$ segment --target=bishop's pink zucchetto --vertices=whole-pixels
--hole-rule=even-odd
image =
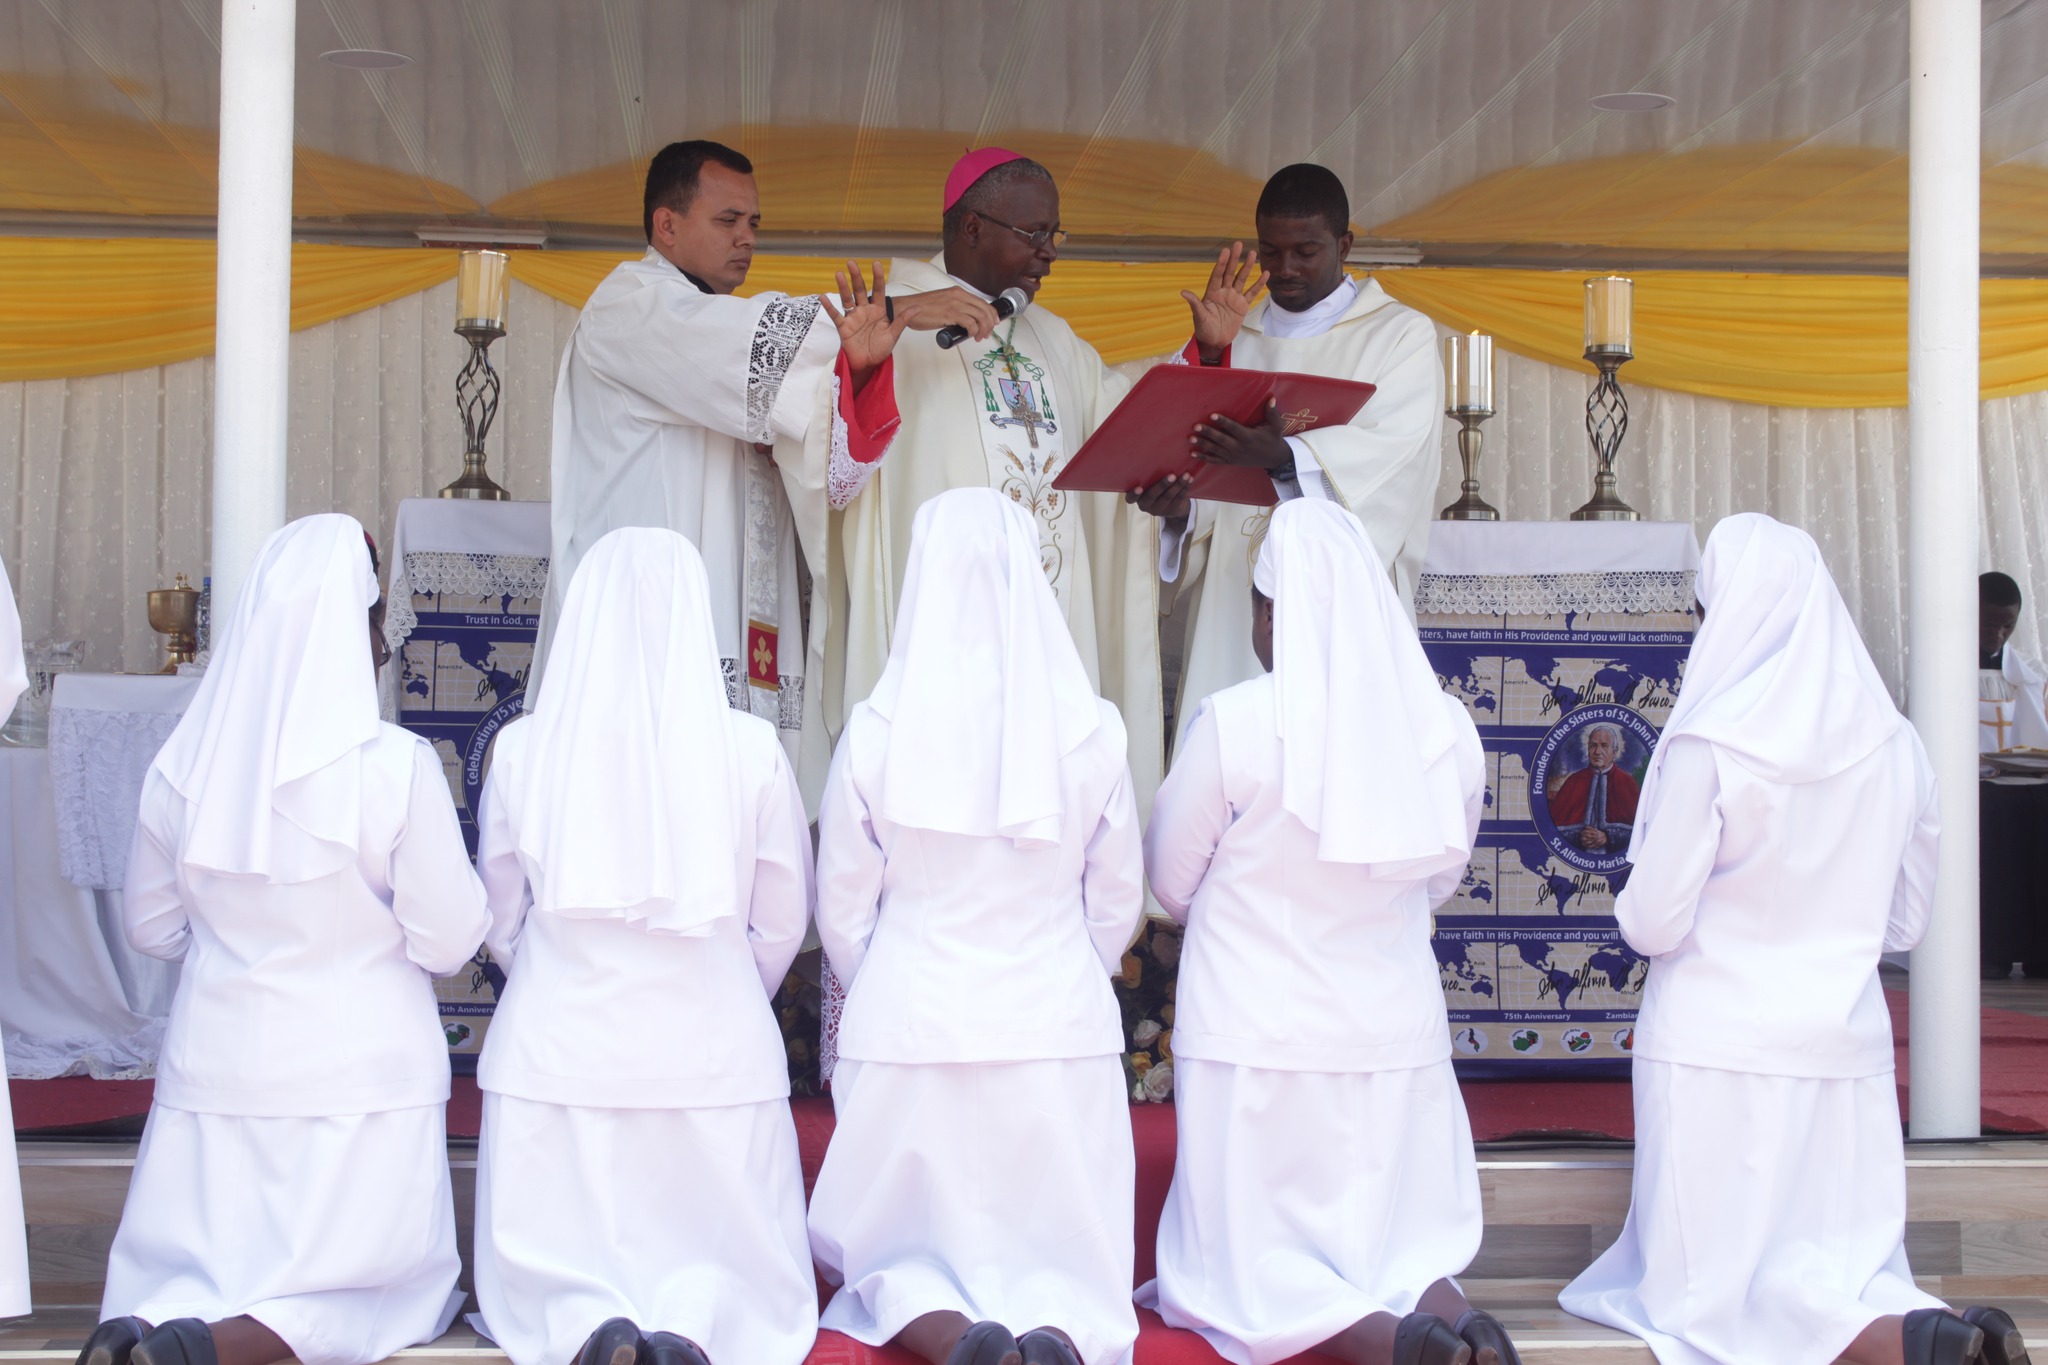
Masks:
[[[993,168],[1009,162],[1026,159],[1022,154],[1002,148],[986,147],[969,151],[954,164],[945,181],[942,212],[950,210],[976,181]]]

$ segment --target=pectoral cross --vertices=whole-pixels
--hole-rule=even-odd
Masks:
[[[1026,430],[1029,447],[1035,450],[1039,447],[1038,428],[1046,422],[1032,402],[1029,384],[1020,372],[1018,363],[1023,357],[1013,346],[1014,324],[1010,334],[1002,339],[993,354],[997,362],[1002,365],[1012,385],[1011,392],[1016,395],[1005,404],[1013,420],[1008,424],[1021,426]]]

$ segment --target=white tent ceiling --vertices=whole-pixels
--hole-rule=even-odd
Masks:
[[[949,146],[1060,138],[1063,178],[1139,153],[1174,193],[1197,198],[1221,168],[1251,185],[1288,160],[1321,160],[1346,178],[1360,226],[1394,229],[1473,184],[1518,170],[1535,198],[1551,192],[1546,172],[1609,159],[1661,193],[1720,150],[1766,148],[1779,166],[1835,155],[1882,168],[1906,147],[1906,0],[890,0],[658,3],[654,0],[300,0],[296,130],[304,183],[311,153],[380,180],[376,194],[334,193],[334,208],[300,215],[304,236],[388,240],[430,221],[521,223],[562,242],[630,239],[638,228],[617,206],[583,212],[573,179],[613,166],[623,180],[666,140],[721,131],[743,142],[774,128],[838,130],[830,205],[764,226],[816,240],[878,236],[860,200],[871,180],[890,195],[891,160],[908,133]],[[210,0],[0,0],[0,172],[0,230],[203,229],[218,97],[218,6]],[[1985,166],[2048,177],[2048,0],[1984,0]],[[1741,236],[1644,248],[1652,255],[1895,266],[1896,253],[1866,241],[1762,244]],[[1537,226],[1485,243],[1407,233],[1433,259],[1569,256],[1571,243]],[[1143,202],[1083,233],[1098,251],[1212,232],[1149,222]],[[163,177],[190,179],[189,194],[137,193],[105,144],[125,137],[149,152]],[[413,59],[393,71],[345,70],[320,59],[336,48],[383,48]],[[1600,113],[1589,98],[1624,90],[1657,90],[1675,101],[1654,114]],[[2048,252],[2015,240],[1998,262],[2031,273]],[[532,193],[569,180],[568,194]]]

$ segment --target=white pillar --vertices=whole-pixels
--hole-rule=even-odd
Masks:
[[[285,521],[288,353],[291,268],[295,31],[295,0],[222,0],[216,363],[213,426],[211,567],[213,620],[225,624],[263,540]]]
[[[1910,12],[1909,253],[1909,708],[1941,782],[1941,855],[1932,925],[1910,961],[1910,1121],[1912,1137],[1976,1137],[1980,1132],[1976,577],[1980,531],[1978,454],[1980,7],[1971,0],[1912,0]]]

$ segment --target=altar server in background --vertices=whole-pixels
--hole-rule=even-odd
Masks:
[[[1346,191],[1334,173],[1322,166],[1296,163],[1271,176],[1256,207],[1257,256],[1267,278],[1268,298],[1252,306],[1234,342],[1224,348],[1202,343],[1204,304],[1193,297],[1200,363],[1311,374],[1372,383],[1378,389],[1350,424],[1286,434],[1284,415],[1274,407],[1263,425],[1246,427],[1226,419],[1196,428],[1193,450],[1213,463],[1258,467],[1270,475],[1279,498],[1330,500],[1362,521],[1372,551],[1410,614],[1438,485],[1444,389],[1434,326],[1425,316],[1392,300],[1371,277],[1352,278],[1344,268],[1353,241]],[[1188,597],[1178,716],[1184,726],[1199,699],[1261,674],[1250,648],[1251,573],[1271,513],[1239,504],[1196,502],[1182,549],[1177,549],[1171,524],[1162,569],[1171,602]]]
[[[348,516],[327,513],[293,522],[266,540],[191,704],[146,775],[125,890],[124,927],[138,951],[184,963],[159,1061],[152,1107],[109,1261],[101,1322],[78,1359],[87,1365],[260,1365],[294,1356],[306,1365],[364,1365],[439,1335],[462,1301],[444,1122],[450,1067],[431,978],[465,966],[487,926],[483,890],[471,870],[441,763],[427,741],[379,720],[374,668],[378,588],[362,526]]]
[[[2024,602],[2018,583],[2002,572],[1992,571],[1979,576],[1980,605],[1980,753],[2019,747],[2048,749],[2048,672],[2012,640]]]
[[[520,1365],[799,1365],[815,1341],[818,1302],[805,1230],[803,1189],[781,1033],[769,1004],[808,927],[812,890],[809,834],[791,768],[770,723],[726,706],[704,563],[686,539],[671,530],[619,529],[595,543],[569,584],[549,670],[528,715],[500,735],[483,804],[479,864],[491,905],[490,949],[510,977],[479,1062],[484,1111],[477,1186],[475,1284],[488,1334]]]
[[[1939,839],[1936,783],[1918,737],[1893,705],[1811,537],[1759,514],[1726,518],[1708,538],[1696,589],[1705,610],[1679,695],[1645,779],[1628,884],[1616,903],[1621,933],[1651,963],[1633,1047],[1636,1147],[1632,1206],[1619,1239],[1559,1296],[1568,1311],[1643,1337],[1664,1365],[1824,1365],[1839,1358],[1868,1365],[1968,1365],[1983,1347],[1990,1365],[2027,1358],[2010,1318],[1993,1308],[1956,1316],[1914,1285],[1904,1246],[1906,1186],[1890,1024],[1877,972],[1881,952],[1911,950],[1928,926]]]
[[[1142,915],[1142,855],[1123,726],[1116,708],[1094,695],[1041,562],[1041,531],[1027,510],[986,487],[941,493],[917,512],[888,664],[872,695],[850,715],[826,788],[819,855],[819,935],[848,992],[832,1090],[838,1122],[810,1207],[811,1244],[825,1279],[838,1286],[821,1323],[871,1345],[892,1341],[939,1365],[1126,1365],[1138,1330],[1132,1303],[1134,1163],[1118,1007],[1109,981]]]
[[[1310,1350],[1359,1365],[1514,1365],[1516,1356],[1497,1320],[1471,1309],[1452,1279],[1478,1251],[1483,1217],[1473,1142],[1451,1061],[1451,1038],[1431,942],[1432,910],[1454,891],[1469,859],[1486,787],[1481,742],[1462,704],[1444,694],[1361,524],[1333,501],[1298,499],[1276,509],[1258,556],[1249,644],[1266,671],[1201,702],[1155,806],[1145,845],[1153,894],[1186,929],[1173,1031],[1179,1152],[1158,1238],[1158,1275],[1137,1296],[1174,1326],[1195,1330],[1234,1365],[1268,1365]]]
[[[32,1310],[23,1207],[9,1094],[0,1076],[0,1317],[21,1316]],[[8,716],[28,685],[18,608],[4,566],[0,564],[0,720]]]
[[[996,321],[989,304],[955,287],[889,306],[879,276],[869,283],[850,262],[838,298],[768,292],[736,297],[750,270],[761,216],[752,163],[729,146],[702,140],[670,144],[650,161],[644,191],[645,255],[614,268],[585,304],[562,357],[553,408],[552,564],[534,667],[542,675],[564,599],[580,559],[605,532],[630,525],[664,527],[687,535],[704,559],[728,704],[770,721],[794,756],[807,707],[819,700],[826,604],[812,605],[816,648],[807,659],[798,551],[822,579],[828,509],[844,505],[871,475],[899,426],[890,354],[905,329],[960,324],[984,338]]]

